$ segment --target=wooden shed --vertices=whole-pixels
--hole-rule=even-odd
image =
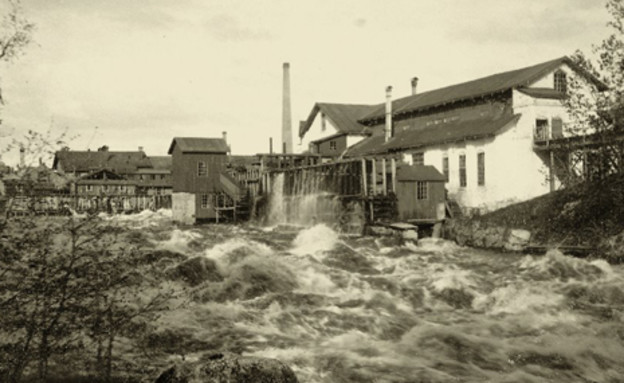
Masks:
[[[214,219],[218,216],[215,207],[216,194],[221,190],[222,172],[226,167],[229,148],[225,140],[220,138],[205,138],[177,137],[172,140],[168,153],[172,156],[172,182],[173,192],[172,205],[173,220],[186,223],[194,223],[198,220],[207,219]]]
[[[399,218],[402,221],[429,222],[433,223],[444,219],[445,215],[445,176],[432,166],[424,165],[401,165],[397,170],[397,185],[396,190]]]

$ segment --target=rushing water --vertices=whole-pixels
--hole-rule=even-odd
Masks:
[[[343,236],[322,224],[296,231],[271,228],[208,225],[186,230],[172,229],[167,215],[145,216],[127,222],[145,232],[154,247],[183,253],[189,257],[205,257],[214,261],[223,280],[207,281],[194,288],[194,300],[185,308],[168,313],[158,320],[164,326],[182,331],[207,348],[280,359],[293,368],[301,382],[545,382],[622,382],[624,377],[624,268],[598,260],[575,259],[556,252],[541,256],[502,254],[464,248],[443,240],[422,240],[417,244],[401,244],[386,238]]]

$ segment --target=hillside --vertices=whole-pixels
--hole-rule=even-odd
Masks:
[[[603,180],[587,182],[568,189],[564,189],[524,202],[512,205],[477,218],[482,223],[526,229],[532,232],[532,241],[547,245],[580,245],[596,247],[603,245],[606,239],[614,237],[624,231],[624,175],[619,174]]]

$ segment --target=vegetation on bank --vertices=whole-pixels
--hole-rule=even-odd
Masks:
[[[561,246],[580,246],[601,247],[605,245],[605,241],[618,235],[624,231],[624,174],[616,174],[604,179],[582,183],[570,188],[559,190],[531,200],[512,205],[473,219],[488,225],[496,225],[511,228],[528,229],[532,234],[532,242],[554,247]]]

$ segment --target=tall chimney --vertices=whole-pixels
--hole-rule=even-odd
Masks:
[[[223,140],[227,143],[227,133],[226,131],[222,131],[222,136]]]
[[[415,95],[417,93],[418,77],[414,77],[411,79],[411,83],[412,95]]]
[[[23,145],[21,145],[19,150],[20,152],[20,167],[24,168],[25,166],[25,149]]]
[[[273,138],[271,137],[269,137],[269,153],[272,154],[273,154]]]
[[[290,68],[289,63],[283,63],[283,99],[282,122],[282,145],[284,149],[284,153],[292,153],[293,149],[292,127],[291,116],[290,84]]]
[[[138,146],[138,151],[140,152],[144,151],[144,147],[142,146]]]
[[[385,141],[387,142],[392,136],[392,86],[386,86],[386,95],[385,118]]]

